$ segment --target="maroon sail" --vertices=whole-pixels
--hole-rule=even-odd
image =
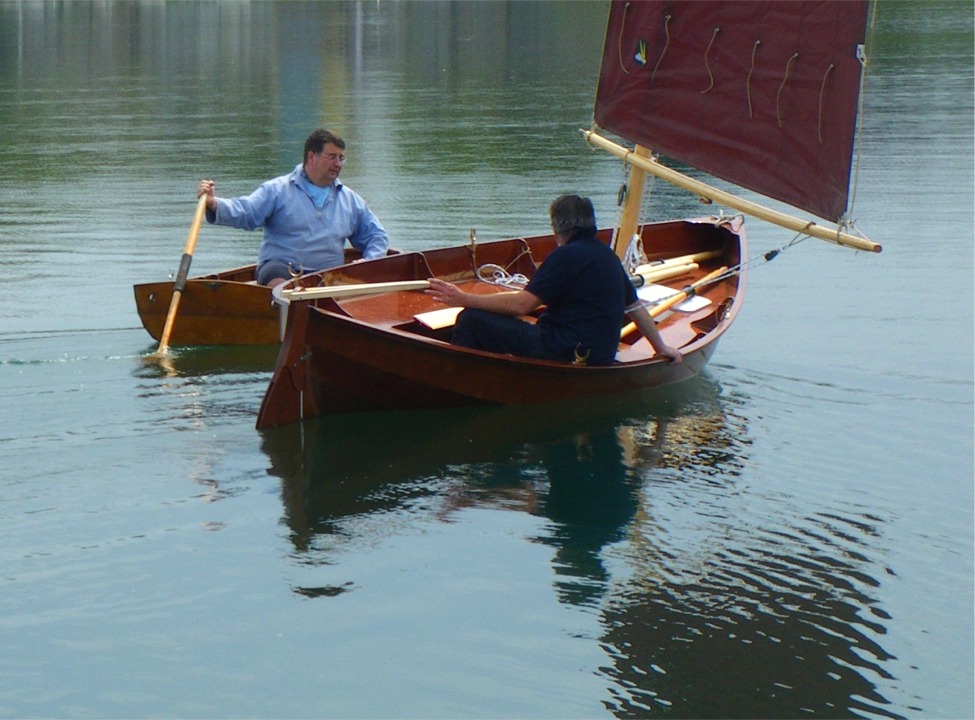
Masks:
[[[793,0],[714,2],[687,0],[614,0],[611,7],[593,118],[598,126],[658,153],[728,181],[836,222],[847,208],[867,12],[867,0],[799,2]]]

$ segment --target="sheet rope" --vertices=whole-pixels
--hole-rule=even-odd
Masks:
[[[758,265],[766,264],[788,249],[810,238],[810,235],[800,232],[795,235],[788,243],[759,255],[746,260],[728,268],[725,272],[710,280],[708,284],[717,283],[737,275]],[[635,267],[646,262],[646,257],[642,245],[642,239],[636,234],[628,245],[624,267],[628,268]],[[655,302],[662,302],[668,298],[664,297]],[[716,221],[728,219],[723,216]]]

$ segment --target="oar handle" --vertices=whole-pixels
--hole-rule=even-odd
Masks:
[[[184,250],[184,254],[192,255],[195,249],[195,247],[207,206],[208,195],[204,194],[200,196],[187,239]]]

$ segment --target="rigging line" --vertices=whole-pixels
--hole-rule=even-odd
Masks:
[[[669,24],[672,16],[669,14],[665,16],[664,32],[665,30],[665,45],[654,67],[654,69],[651,75],[651,82],[655,81],[655,76],[669,46],[670,39]]]
[[[722,273],[709,280],[706,284],[710,285],[730,278],[740,274],[756,265],[769,263],[784,251],[812,237],[800,231],[788,243],[730,267]],[[520,273],[512,273],[508,270],[514,261],[505,267],[492,263],[488,263],[477,268],[476,275],[479,281],[503,287],[520,289],[525,287],[529,281],[527,277]]]
[[[789,77],[791,70],[792,63],[800,56],[796,51],[787,62],[785,75],[777,93],[776,100],[776,112],[778,124],[780,128],[784,127],[781,116],[780,103],[780,97]]]
[[[621,161],[622,179],[617,194],[617,208],[615,228],[621,227],[624,210],[624,204],[631,190],[629,181],[633,166],[623,157]],[[643,187],[643,195],[640,204],[640,214],[637,220],[637,225],[643,225],[649,222],[650,207],[657,179],[655,175],[648,173],[644,180]]]
[[[799,232],[786,244],[766,252],[759,256],[753,257],[731,267],[721,275],[714,278],[713,282],[717,282],[732,277],[752,268],[754,265],[767,264],[777,257],[779,254],[804,241],[812,237],[803,232]],[[810,222],[807,227],[814,223]]]
[[[617,209],[615,227],[620,229],[622,222],[624,203],[629,192],[629,187],[628,183],[629,177],[629,169],[627,164],[624,159],[621,163],[622,178],[617,197]]]
[[[835,66],[831,63],[827,69],[822,81],[819,99],[818,137],[821,145],[823,144],[822,131],[823,109],[823,99],[827,81]]]
[[[471,256],[471,261],[472,267],[476,269],[477,265],[477,234],[475,228],[471,228],[469,232],[469,244],[468,248]]]
[[[652,215],[651,207],[653,200],[654,193],[657,180],[657,176],[651,174],[645,179],[643,199],[641,205],[641,225],[651,221]]]
[[[623,60],[623,38],[627,13],[631,4],[628,1],[624,6],[620,27],[618,42],[618,62],[622,71],[626,74],[630,74],[624,65]]]
[[[746,92],[748,103],[749,118],[754,117],[751,98],[750,85],[751,77],[755,68],[755,60],[757,52],[761,42],[760,40],[756,40],[753,45],[753,48],[751,60],[751,65],[746,80]]]
[[[712,46],[720,30],[720,27],[715,27],[713,31],[711,39],[705,53],[705,65],[709,76],[710,82],[709,86],[705,90],[701,91],[701,94],[707,94],[714,86],[714,78],[710,68],[708,57]]]
[[[628,273],[632,273],[635,268],[650,262],[644,251],[641,234],[638,232],[633,235],[628,244],[623,262],[624,267]]]

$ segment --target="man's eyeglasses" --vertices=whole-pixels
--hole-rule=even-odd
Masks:
[[[315,154],[317,154],[331,162],[339,161],[340,162],[344,162],[345,158],[344,154],[328,153],[320,152]]]

